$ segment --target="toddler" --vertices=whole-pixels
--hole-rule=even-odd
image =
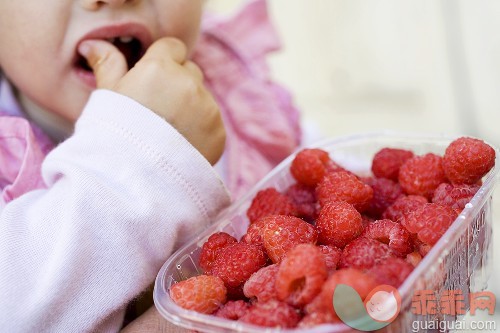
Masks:
[[[122,326],[126,305],[152,283],[160,267],[174,250],[210,224],[221,209],[243,193],[299,144],[298,116],[287,93],[269,80],[264,55],[280,46],[267,20],[265,3],[261,0],[252,1],[236,15],[226,20],[210,17],[202,18],[203,0],[74,0],[14,1],[0,0],[0,208],[0,332],[117,332]]]

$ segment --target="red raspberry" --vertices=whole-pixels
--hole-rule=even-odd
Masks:
[[[373,239],[386,244],[397,254],[403,257],[405,256],[413,250],[413,245],[410,233],[400,224],[387,219],[375,221],[365,228],[362,237]]]
[[[404,192],[399,184],[389,179],[383,178],[375,178],[371,177],[369,178],[365,178],[364,182],[372,187],[373,191],[373,198],[370,203],[365,213],[375,218],[379,218],[386,209],[391,205],[400,197],[404,195]]]
[[[371,217],[366,215],[362,215],[362,220],[363,230],[370,224],[374,222],[375,220],[375,219]]]
[[[335,288],[339,284],[345,284],[350,286],[355,289],[363,301],[368,295],[377,285],[376,281],[369,275],[359,270],[352,268],[338,270],[331,275],[324,284],[320,293],[314,298],[312,302],[305,306],[305,311],[307,314],[322,313],[330,314],[335,320],[339,320],[333,308],[333,297]]]
[[[342,254],[342,250],[332,245],[318,245],[319,248],[324,257],[328,273],[333,271],[336,270],[338,264],[340,260]]]
[[[387,258],[396,256],[395,254],[388,245],[375,240],[363,237],[359,237],[351,242],[344,248],[341,260],[340,259],[339,267],[344,268],[348,268],[350,267],[360,269],[369,269],[380,261]]]
[[[418,238],[416,234],[413,234],[413,240],[414,246],[416,250],[421,257],[425,257],[430,250],[432,249],[432,245],[427,244],[423,242],[419,239]]]
[[[467,203],[471,201],[474,196],[481,186],[479,185],[469,185],[465,184],[459,185],[454,185],[447,183],[441,183],[435,191],[432,200],[433,203],[436,203],[449,206],[460,211],[464,208]]]
[[[429,202],[426,198],[422,196],[412,195],[404,196],[399,198],[390,206],[386,209],[382,215],[382,219],[389,219],[395,222],[401,223],[405,218],[415,210]]]
[[[236,289],[242,285],[253,273],[257,271],[266,264],[266,258],[261,246],[243,243],[235,243],[227,246],[218,251],[217,257],[212,266],[212,274],[221,278],[228,289]]]
[[[448,206],[433,203],[429,203],[419,208],[407,217],[404,221],[404,226],[412,233],[417,233],[418,239],[427,244],[434,245],[447,230],[450,225],[454,222],[458,215],[454,209]]]
[[[398,288],[410,274],[413,270],[414,266],[407,262],[403,259],[399,258],[388,258],[381,261],[366,272],[370,275],[374,277],[376,281],[380,284],[390,285],[396,288]]]
[[[413,253],[409,253],[406,257],[406,261],[415,267],[419,264],[422,259],[422,255],[418,252],[411,252]]]
[[[210,272],[212,265],[215,260],[218,251],[228,245],[237,242],[235,238],[224,232],[219,232],[211,235],[208,239],[203,245],[201,251],[199,262],[200,267],[207,273]]]
[[[308,221],[313,221],[317,218],[316,200],[315,189],[316,188],[297,183],[292,185],[287,189],[285,193],[292,201],[296,207],[298,212],[297,216],[305,219]]]
[[[251,205],[247,211],[247,215],[251,224],[260,218],[270,215],[297,215],[297,209],[289,197],[279,192],[274,188],[268,188],[258,192],[252,201]]]
[[[288,252],[280,265],[276,279],[276,290],[279,299],[288,303],[296,307],[301,307],[310,302],[320,291],[328,275],[324,257],[319,248],[311,244],[300,244]]]
[[[210,314],[217,310],[220,306],[226,302],[226,289],[222,280],[215,276],[199,275],[177,283],[171,286],[169,294],[174,302],[181,307],[186,309],[196,311],[201,313]]]
[[[316,244],[318,233],[314,226],[296,217],[290,216],[282,216],[278,215],[268,217],[270,221],[264,227],[262,231],[262,237],[264,246],[269,257],[274,263],[279,263],[285,256],[287,252],[299,244],[306,243]]]
[[[275,300],[271,300],[267,302],[258,302],[254,304],[244,316],[240,318],[241,322],[249,323],[255,325],[269,327],[292,328],[296,327],[301,318],[298,312],[292,307],[286,303]]]
[[[249,244],[253,244],[261,246],[263,246],[262,233],[262,231],[265,225],[271,221],[272,221],[272,217],[270,220],[269,216],[268,216],[259,219],[254,222],[255,223],[250,224],[247,230],[247,232],[243,237],[242,235],[241,242],[243,242]]]
[[[295,204],[301,204],[306,203],[308,204],[317,202],[316,201],[315,188],[298,183],[295,183],[287,188],[285,194],[292,199]]]
[[[322,179],[325,173],[325,165],[329,160],[329,156],[327,152],[320,149],[304,149],[297,154],[292,162],[290,169],[292,176],[300,183],[309,186],[316,186],[318,182]]]
[[[253,274],[245,283],[243,289],[244,295],[248,298],[256,297],[259,302],[265,302],[272,299],[277,299],[276,286],[275,288],[276,278],[279,267],[276,263],[262,268]]]
[[[230,320],[237,320],[245,315],[248,311],[250,307],[250,304],[242,300],[238,300],[234,301],[230,300],[225,304],[218,310],[213,314],[217,317],[224,318]]]
[[[407,150],[391,148],[384,148],[376,153],[372,161],[372,165],[371,169],[373,173],[376,177],[390,179],[394,181],[398,181],[398,176],[399,170],[402,164],[414,156],[413,152]]]
[[[416,156],[406,161],[401,167],[399,173],[399,182],[404,191],[408,194],[412,194],[424,196],[428,199],[432,198],[433,192],[441,183],[446,182],[446,178],[442,164],[442,157],[432,153],[421,156]]]
[[[475,184],[495,165],[495,150],[490,146],[481,140],[467,137],[461,137],[450,143],[445,152],[443,159],[443,165],[446,175],[451,182],[457,184]]]
[[[316,188],[317,199],[322,206],[331,201],[345,201],[353,205],[360,212],[364,211],[368,206],[373,196],[373,190],[369,185],[365,184],[354,175],[343,171],[326,174]]]
[[[341,201],[327,203],[321,208],[319,216],[316,222],[316,227],[319,232],[319,243],[326,245],[332,245],[341,248],[361,234],[363,230],[362,219],[361,214],[349,203]]]

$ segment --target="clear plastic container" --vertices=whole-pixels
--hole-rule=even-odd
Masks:
[[[382,331],[387,332],[409,332],[413,321],[453,321],[461,318],[456,316],[430,315],[416,315],[412,313],[412,298],[416,290],[434,290],[436,295],[448,290],[461,290],[469,310],[469,294],[486,289],[491,269],[492,259],[492,193],[499,174],[499,152],[497,148],[495,166],[485,177],[481,188],[447,231],[399,288],[402,300],[401,312],[397,319]],[[213,232],[224,231],[238,238],[245,234],[248,224],[246,212],[255,194],[261,189],[273,186],[279,191],[283,191],[294,182],[289,169],[294,153],[279,165],[242,198],[220,214],[215,223],[173,254],[163,266],[157,276],[154,292],[154,299],[156,307],[165,318],[178,326],[202,332],[271,332],[318,333],[347,332],[352,330],[344,324],[327,324],[308,329],[279,330],[266,328],[223,319],[186,310],[176,305],[169,296],[169,288],[174,283],[204,272],[197,266],[202,245]],[[446,147],[454,138],[441,135],[404,134],[389,132],[382,132],[354,135],[326,140],[310,147],[323,149],[329,152],[331,158],[344,167],[360,175],[369,175],[372,159],[375,153],[382,148],[387,147],[411,149],[416,155],[431,152],[443,155]]]

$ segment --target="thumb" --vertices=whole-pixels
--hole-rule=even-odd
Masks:
[[[96,78],[97,88],[111,89],[114,88],[118,81],[127,73],[128,69],[127,62],[124,56],[112,43],[102,40],[87,40],[79,44],[78,48],[78,52],[86,59],[88,64],[92,69]]]

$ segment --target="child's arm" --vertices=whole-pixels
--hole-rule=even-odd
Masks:
[[[117,331],[122,323],[124,305],[152,282],[160,267],[176,246],[190,238],[209,223],[221,208],[228,204],[229,199],[222,183],[204,157],[172,126],[133,99],[108,90],[99,90],[94,92],[76,125],[74,135],[56,148],[45,159],[42,170],[47,189],[32,191],[10,202],[0,212],[0,332],[34,332]],[[196,102],[187,102],[185,112],[191,112],[196,106]],[[169,100],[182,94],[178,90]],[[139,91],[148,87],[141,85]]]

